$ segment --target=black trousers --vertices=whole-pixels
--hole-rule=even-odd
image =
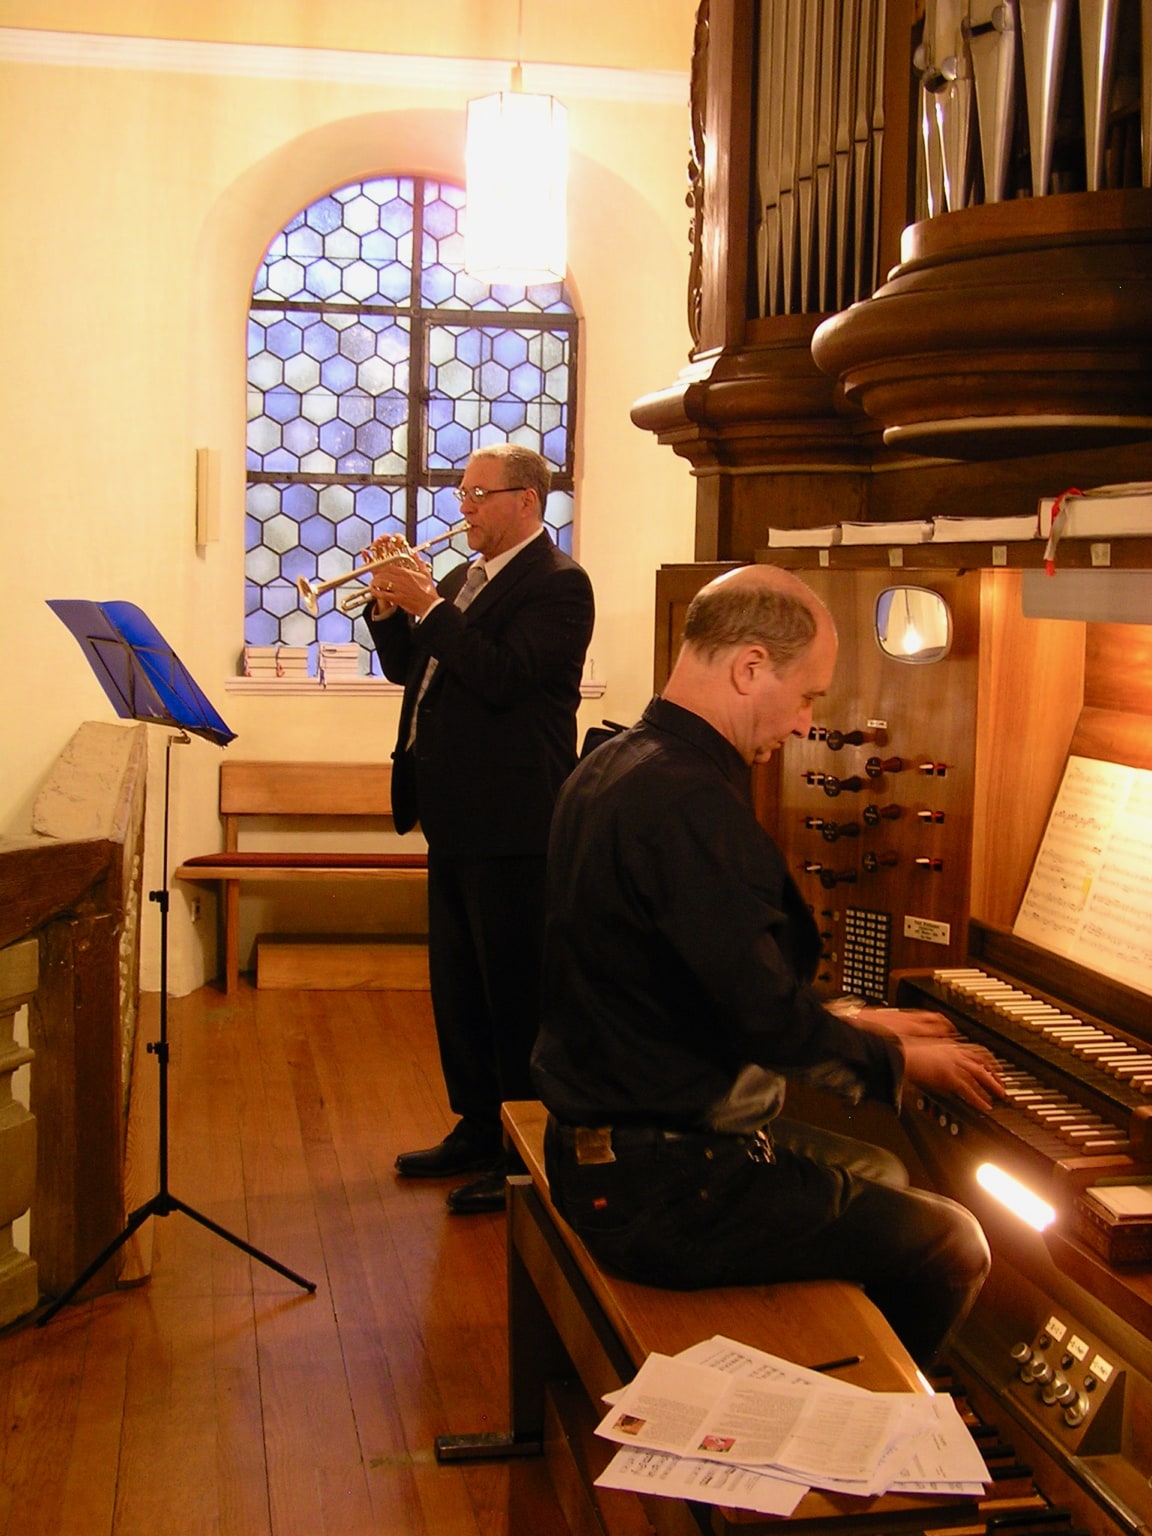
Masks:
[[[495,1152],[501,1147],[500,1106],[503,1101],[536,1098],[528,1066],[538,1027],[544,908],[545,858],[449,859],[428,851],[429,955],[431,994],[442,1069],[450,1107],[481,1138],[492,1137]]]
[[[753,1138],[633,1129],[612,1132],[612,1161],[581,1160],[575,1133],[550,1119],[545,1141],[546,1165],[553,1202],[600,1263],[627,1278],[675,1290],[824,1278],[857,1281],[876,1304],[919,1365],[930,1365],[969,1311],[987,1275],[991,1257],[982,1229],[969,1211],[945,1197],[910,1187],[904,1164],[883,1149],[794,1122],[778,1121],[771,1126],[772,1161]]]

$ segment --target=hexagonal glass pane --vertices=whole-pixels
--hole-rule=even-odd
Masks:
[[[267,351],[261,351],[249,359],[248,372],[248,382],[257,390],[272,389],[283,380],[284,365],[280,358]]]
[[[352,513],[355,507],[355,492],[353,488],[344,485],[333,484],[324,486],[319,495],[319,506],[324,515],[336,523]]]
[[[280,426],[267,416],[263,416],[249,423],[248,434],[248,442],[250,450],[259,456],[264,456],[280,445],[282,439]]]
[[[278,489],[280,494],[280,504],[284,514],[291,517],[299,523],[316,513],[318,502],[316,486],[299,483],[290,483]]]
[[[315,388],[319,384],[320,368],[318,360],[304,352],[285,360],[283,367],[285,385],[302,393]]]
[[[280,359],[291,357],[301,349],[301,333],[300,328],[285,317],[269,327],[266,336],[267,349]]]
[[[279,489],[273,485],[265,483],[249,485],[246,498],[246,508],[248,515],[262,521],[275,514],[280,510],[281,496]]]
[[[318,556],[335,544],[335,529],[332,523],[325,517],[317,515],[306,519],[299,525],[299,542]]]

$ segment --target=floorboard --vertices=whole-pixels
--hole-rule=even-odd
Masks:
[[[0,1536],[526,1536],[569,1536],[541,1462],[441,1467],[432,1454],[436,1435],[501,1427],[507,1384],[503,1216],[451,1217],[443,1201],[451,1181],[400,1181],[391,1170],[396,1152],[435,1143],[452,1124],[441,1086],[427,993],[262,992],[244,984],[230,999],[211,988],[169,1003],[169,1191],[188,1206],[316,1284],[313,1296],[180,1210],[153,1218],[152,1273],[145,1282],[68,1306],[43,1329],[19,1323],[0,1335],[0,1409],[6,1416],[0,1483]],[[134,1091],[155,1094],[150,1055]]]

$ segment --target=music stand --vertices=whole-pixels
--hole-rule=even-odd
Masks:
[[[160,961],[159,1040],[147,1043],[147,1051],[157,1057],[159,1097],[159,1190],[129,1215],[126,1225],[62,1295],[36,1319],[41,1327],[75,1296],[150,1216],[164,1217],[178,1211],[311,1293],[317,1286],[173,1195],[168,1186],[168,1084],[169,1050],[167,1034],[168,870],[169,797],[172,746],[190,743],[190,731],[224,747],[235,737],[147,616],[132,603],[58,600],[47,602],[77,640],[119,717],[170,727],[165,756],[162,889],[148,894],[160,908]]]

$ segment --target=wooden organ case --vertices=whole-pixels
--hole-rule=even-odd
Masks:
[[[1061,541],[1056,571],[1142,571],[1148,622],[1024,617],[1021,589],[1044,565],[1044,541],[885,539],[873,525],[1035,513],[1041,497],[1152,478],[1152,9],[1133,0],[1075,6],[1059,1],[703,0],[698,12],[692,98],[690,358],[679,379],[636,402],[632,419],[690,462],[697,483],[696,562],[657,573],[655,685],[667,678],[690,596],[720,569],[759,559],[795,568],[829,603],[842,637],[838,675],[808,741],[792,740],[756,778],[757,810],[782,847],[825,937],[820,986],[941,1009],[1002,1060],[1015,1097],[988,1117],[918,1098],[893,1117],[794,1094],[789,1105],[897,1148],[918,1178],[975,1209],[993,1247],[993,1273],[952,1354],[953,1386],[1012,1448],[1021,1496],[982,1505],[972,1529],[1012,1523],[1105,1534],[1152,1529],[1152,1259],[1152,1227],[1143,1247],[1093,1227],[1084,1192],[1107,1179],[1152,1179],[1152,976],[1134,986],[1012,934],[1067,764],[1075,758],[1152,770],[1152,535]],[[931,588],[947,599],[954,627],[950,654],[935,665],[906,667],[881,654],[873,636],[876,598],[895,584]],[[1056,1221],[1041,1235],[1007,1213],[975,1180],[981,1162],[998,1162],[1053,1204]],[[851,523],[873,528],[872,541],[817,544],[784,537]]]

